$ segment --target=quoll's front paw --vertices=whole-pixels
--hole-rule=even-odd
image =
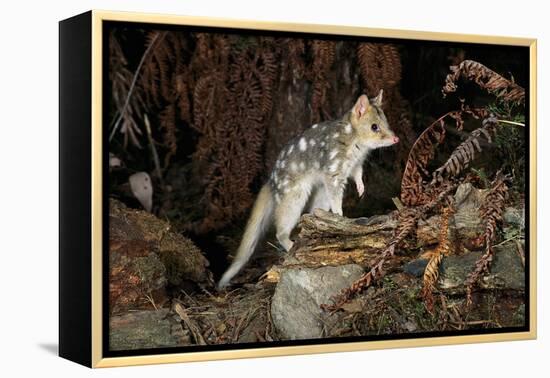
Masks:
[[[358,194],[359,197],[362,197],[364,193],[365,188],[363,182],[361,181],[357,181],[356,183],[356,187]]]

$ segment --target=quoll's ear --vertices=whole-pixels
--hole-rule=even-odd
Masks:
[[[383,93],[383,89],[380,89],[379,94],[374,98],[371,101],[375,106],[380,107],[382,106]]]
[[[361,95],[356,102],[356,103],[353,108],[353,113],[359,118],[364,115],[367,110],[367,109],[370,104],[367,96],[365,95]]]
[[[382,106],[383,93],[383,89],[380,89],[379,93],[375,98],[371,99],[371,101],[375,106],[380,107]]]

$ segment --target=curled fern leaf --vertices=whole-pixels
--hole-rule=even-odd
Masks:
[[[336,47],[336,42],[323,40],[314,40],[312,44],[312,51],[314,58],[312,66],[312,70],[313,92],[311,101],[312,117],[312,123],[316,123],[322,120],[323,116],[321,113],[327,100],[327,92],[330,88],[330,84],[328,78],[328,74],[334,62]]]
[[[414,206],[424,203],[429,199],[426,195],[423,182],[428,173],[426,168],[428,163],[433,159],[436,146],[443,142],[446,132],[445,123],[445,119],[451,115],[452,112],[444,115],[434,122],[421,134],[413,145],[410,151],[402,178],[401,187],[401,199],[404,204],[408,206]]]
[[[514,82],[503,77],[482,64],[478,62],[470,60],[464,60],[457,66],[451,67],[451,73],[447,75],[445,85],[442,90],[444,95],[456,91],[458,78],[462,77],[475,82],[481,88],[486,90],[490,93],[495,95],[497,98],[507,102],[513,102],[522,104],[525,103],[525,90]]]
[[[498,225],[502,220],[505,205],[508,195],[508,184],[510,177],[502,174],[501,172],[497,172],[496,176],[491,184],[491,188],[485,198],[484,203],[480,209],[480,217],[484,220],[485,226],[483,237],[485,245],[485,251],[481,258],[477,260],[474,270],[470,273],[465,282],[466,290],[466,304],[469,306],[472,302],[472,293],[473,289],[479,281],[483,274],[488,273],[492,261],[494,256],[494,251],[493,244],[496,238]]]
[[[439,267],[444,256],[448,255],[451,249],[451,245],[449,237],[449,224],[450,217],[453,213],[453,207],[446,207],[443,212],[439,237],[439,243],[432,255],[425,269],[423,277],[423,288],[421,294],[427,309],[430,313],[433,312],[434,304],[433,289],[434,291],[439,275]]]
[[[433,179],[432,183],[442,181],[444,177],[457,176],[465,169],[469,166],[470,162],[474,160],[476,153],[480,153],[482,150],[480,143],[482,136],[488,143],[492,143],[492,139],[497,130],[497,119],[492,116],[483,120],[483,126],[471,132],[467,139],[458,146],[452,153],[446,162],[439,168],[433,172]]]

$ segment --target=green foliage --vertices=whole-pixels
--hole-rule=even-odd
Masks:
[[[514,192],[523,192],[525,187],[525,156],[526,128],[521,126],[504,123],[500,123],[494,142],[498,150],[497,157],[502,163],[502,167],[504,171],[512,175]],[[509,121],[525,124],[525,107],[501,101],[488,105],[489,111],[495,114],[499,119]]]
[[[476,175],[476,177],[480,180],[483,185],[484,188],[488,188],[490,185],[491,180],[490,179],[487,174],[483,168],[477,169],[472,167],[471,169],[470,167],[471,172]]]
[[[513,185],[519,192],[522,192],[525,185],[525,129],[519,126],[504,124],[501,125],[495,139],[495,145],[497,146],[499,153],[498,155],[502,162],[502,166],[505,171],[511,173]]]
[[[495,114],[499,119],[502,119],[515,122],[524,123],[525,121],[524,106],[513,103],[502,101],[498,101],[487,106],[487,107],[490,112]]]

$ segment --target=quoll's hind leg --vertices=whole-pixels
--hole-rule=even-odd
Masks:
[[[307,197],[307,193],[301,192],[295,192],[293,193],[289,193],[283,196],[275,211],[275,218],[276,236],[280,244],[288,251],[292,248],[293,243],[290,239],[290,234],[298,222],[308,198]]]
[[[343,215],[342,207],[343,195],[344,191],[345,181],[340,178],[332,178],[326,182],[325,185],[327,192],[330,205],[330,208],[332,212],[339,215]]]
[[[326,190],[324,186],[320,186],[320,187],[316,189],[312,197],[308,211],[310,213],[312,213],[314,209],[321,209],[326,211],[330,210],[330,204],[328,195]]]

